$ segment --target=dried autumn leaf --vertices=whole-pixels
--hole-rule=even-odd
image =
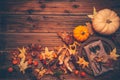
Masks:
[[[65,41],[65,44],[69,45],[73,43],[74,41],[72,34],[64,31],[65,32],[58,32],[58,36],[61,38],[64,43]]]
[[[88,15],[89,18],[93,19],[94,17],[97,13],[96,9],[97,8],[93,7],[93,14],[92,15]]]
[[[54,58],[54,54],[53,56],[54,51],[49,51],[48,47],[45,47],[45,52],[43,53],[41,53],[44,58],[46,59],[53,60]]]
[[[69,50],[71,55],[75,55],[77,50],[77,44],[79,46],[81,45],[77,42],[72,43],[74,44],[69,45]]]
[[[72,72],[73,71],[69,64],[70,56],[69,56],[65,58],[64,63],[67,69]]]
[[[79,60],[77,62],[81,67],[82,65],[82,68],[88,67],[89,63],[82,57],[83,58],[79,57],[78,56]]]
[[[118,57],[120,57],[120,54],[119,56],[116,52],[116,48],[115,47],[112,51],[111,53],[110,51],[110,58],[114,60],[117,60]]]
[[[58,58],[59,62],[59,64],[63,64],[64,59],[65,57],[65,55],[67,52],[66,48],[65,50],[63,50],[60,54]]]
[[[24,47],[22,49],[18,48],[18,49],[20,52],[21,53],[17,56],[20,58],[25,58],[26,51]]]
[[[93,29],[91,23],[87,22],[86,25],[90,34],[93,35],[94,34]]]
[[[20,71],[24,74],[26,69],[28,68],[28,62],[26,60],[26,63],[24,58],[22,58],[19,65],[18,65],[20,69]]]
[[[42,68],[40,69],[35,69],[35,72],[39,73],[38,74],[38,76],[39,78],[44,77],[42,76],[46,73],[47,69]]]
[[[26,56],[25,57],[26,51],[24,47],[22,49],[18,48],[19,52],[20,50],[20,55],[19,53],[18,57],[21,58],[20,64],[18,65],[20,69],[20,71],[24,74],[25,73],[25,69],[29,68],[28,67],[28,62],[25,62]]]

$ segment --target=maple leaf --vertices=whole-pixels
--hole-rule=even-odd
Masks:
[[[46,53],[40,53],[40,55],[41,55],[43,60],[45,60],[46,59],[45,54]]]
[[[22,49],[18,48],[18,49],[20,52],[21,53],[17,56],[20,58],[25,58],[26,51],[24,47]]]
[[[28,67],[28,62],[23,62],[25,61],[24,58],[22,58],[19,65],[18,65],[20,69],[20,71],[24,74],[25,73],[25,69],[29,68]]]
[[[46,72],[48,70],[42,67],[41,69],[35,69],[36,72],[38,72],[38,76],[39,78],[43,77],[43,76]]]
[[[19,52],[20,50],[20,55],[19,53],[18,57],[21,58],[20,64],[18,65],[20,69],[20,71],[24,74],[25,73],[25,69],[29,68],[28,67],[28,62],[25,62],[26,55],[25,57],[26,51],[24,47],[22,49],[18,48]]]
[[[78,57],[80,59],[76,62],[79,64],[81,64],[84,60],[84,58]]]
[[[120,55],[119,56],[116,52],[116,48],[114,48],[110,53],[110,58],[114,60],[118,60],[117,59]]]
[[[87,61],[83,61],[85,62],[81,63],[83,70],[86,66],[87,68],[89,63]]]
[[[82,59],[81,57],[77,57],[80,59],[76,62],[81,66],[82,66],[82,68],[88,67],[88,64],[90,64],[86,61],[85,60],[82,56]]]
[[[50,60],[53,60],[54,59],[53,52],[55,51],[49,51],[48,47],[45,47],[45,52],[41,54],[44,54],[46,56],[44,57]]]

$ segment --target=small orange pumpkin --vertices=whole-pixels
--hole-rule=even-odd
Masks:
[[[76,27],[73,31],[73,35],[75,39],[81,42],[86,41],[84,40],[88,39],[89,35],[89,32],[87,27],[86,26],[82,26],[80,25]]]

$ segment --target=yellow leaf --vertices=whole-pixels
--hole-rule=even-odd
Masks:
[[[18,65],[20,69],[20,71],[24,74],[25,73],[25,69],[29,68],[28,67],[28,62],[24,62],[25,60],[23,59],[25,58],[21,59],[20,64]]]
[[[93,19],[94,17],[97,13],[96,9],[97,8],[93,7],[93,14],[92,15],[88,15],[89,18]]]
[[[114,60],[118,60],[117,59],[120,55],[119,56],[116,52],[116,48],[115,47],[112,51],[111,53],[110,51],[110,58]]]
[[[21,58],[20,64],[18,65],[20,69],[20,71],[24,74],[25,73],[25,69],[29,68],[28,67],[28,62],[25,62],[26,55],[25,57],[26,51],[24,47],[22,49],[18,48],[19,52],[20,50],[20,55],[19,53],[18,57]]]
[[[53,60],[54,58],[54,54],[53,56],[54,51],[49,51],[48,47],[45,47],[45,52],[41,54],[44,55],[46,59]]]
[[[21,53],[17,56],[20,58],[25,58],[26,51],[24,47],[22,49],[18,48],[18,49],[20,52]]]
[[[83,70],[86,66],[87,68],[89,63],[86,61],[85,60],[82,64],[81,63]]]
[[[40,69],[35,69],[36,72],[38,72],[38,75],[40,78],[43,77],[47,70],[48,69],[42,68]]]
[[[80,59],[76,62],[81,66],[82,66],[82,68],[88,67],[89,63],[86,61],[85,60],[82,56],[82,59],[81,57],[77,57]]]

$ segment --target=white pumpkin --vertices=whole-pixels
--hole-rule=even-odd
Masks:
[[[93,27],[95,31],[101,34],[109,35],[115,33],[113,32],[117,32],[115,31],[119,28],[120,20],[119,16],[117,15],[118,14],[113,11],[109,9],[103,9],[101,10],[94,15],[92,21]]]

